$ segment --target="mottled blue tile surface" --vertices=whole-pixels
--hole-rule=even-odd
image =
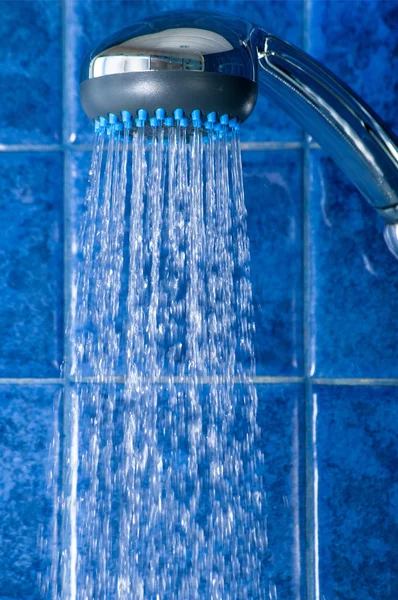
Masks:
[[[397,338],[394,320],[398,290],[398,264],[387,248],[382,235],[384,223],[374,210],[370,207],[331,160],[318,151],[314,151],[311,158],[312,180],[311,202],[312,248],[312,263],[311,284],[312,306],[311,344],[313,371],[316,376],[337,377],[398,377]]]
[[[393,129],[398,132],[398,2],[315,0],[308,2],[284,0],[243,1],[171,1],[26,0],[1,2],[0,43],[2,55],[0,144],[61,144],[63,117],[66,125],[66,142],[93,144],[91,125],[80,107],[78,86],[80,66],[85,54],[112,33],[137,20],[173,10],[197,9],[235,14],[302,48],[306,34],[310,52],[357,91]],[[320,600],[396,600],[398,596],[396,548],[398,536],[397,445],[398,387],[315,387],[317,406],[317,452]],[[398,262],[392,258],[382,239],[383,223],[337,168],[320,151],[312,151],[309,175],[311,179],[310,220],[311,234],[310,324],[310,357],[315,377],[398,377],[395,316],[398,285]],[[91,153],[66,151],[66,184],[63,188],[63,159],[61,153],[0,153],[0,377],[58,377],[63,354],[63,226],[68,231],[67,253],[70,257],[74,233],[79,229]],[[298,151],[260,151],[243,153],[246,200],[251,251],[256,330],[257,375],[296,376],[303,375],[303,283],[302,154]],[[52,436],[52,404],[57,389],[53,386],[31,388],[0,386],[0,600],[40,600],[37,573],[48,568],[48,560],[38,553],[37,541],[46,540],[50,549],[51,500],[46,490],[47,446]],[[304,469],[305,440],[309,445],[313,431],[305,431],[303,389],[298,385],[259,385],[258,390],[268,509],[269,560],[276,589],[268,591],[272,600],[305,600],[305,547],[313,548],[314,540],[305,536],[304,509],[310,498],[304,493],[316,485],[315,473]],[[300,141],[302,131],[275,106],[262,99],[242,129],[243,141]],[[70,219],[63,224],[64,191]]]
[[[256,331],[254,340],[258,374],[275,375],[299,375],[303,374],[302,331],[302,209],[300,184],[301,172],[300,153],[296,151],[254,152],[243,152],[243,170],[251,255],[251,276],[252,280]]]
[[[44,579],[48,569],[51,552],[51,519],[52,513],[51,490],[47,488],[47,476],[52,464],[49,450],[53,435],[53,404],[56,395],[60,393],[56,386],[27,387],[23,386],[0,386],[0,586],[1,594],[16,599],[37,600],[41,599],[39,575]]]
[[[243,153],[243,167],[248,229],[251,254],[251,268],[256,332],[254,338],[258,375],[303,375],[302,328],[302,212],[300,186],[301,173],[299,152],[293,151],[256,152],[248,151]],[[74,228],[78,231],[87,182],[90,157],[90,152],[77,152],[71,156],[71,211]]]
[[[303,509],[305,505],[303,492],[304,448],[303,444],[304,420],[304,387],[299,385],[258,385],[258,422],[261,429],[261,449],[264,455],[265,468],[264,479],[268,514],[267,523],[268,545],[271,567],[270,572],[276,587],[276,595],[272,595],[270,589],[270,598],[293,599],[305,599],[304,585],[305,577],[305,568],[303,548],[305,530]]]
[[[319,545],[320,597],[332,600],[342,599],[347,600],[395,600],[398,596],[398,574],[397,551],[398,525],[398,440],[397,433],[398,411],[398,387],[380,387],[342,388],[316,387],[315,392],[318,406],[317,427],[317,457],[319,484]]]
[[[55,0],[13,1],[1,1],[0,38],[0,49],[2,66],[0,74],[0,92],[2,100],[2,117],[0,131],[0,143],[17,144],[58,143],[61,138],[62,100],[62,55],[61,2]]]
[[[362,0],[351,0],[347,2],[331,0],[311,2],[310,53],[340,77],[349,85],[398,133],[397,97],[398,93],[398,6],[396,1]]]
[[[304,386],[290,385],[257,385],[258,405],[258,422],[261,429],[261,436],[257,448],[264,456],[262,474],[266,496],[266,514],[268,547],[264,557],[263,572],[264,585],[268,588],[271,582],[270,593],[276,588],[277,595],[269,598],[305,599],[303,586],[305,578],[302,550],[304,542],[303,485],[304,454],[302,445],[304,421]],[[80,432],[79,447],[82,456],[89,456],[94,432],[97,426],[95,418],[94,387],[82,386],[80,397],[86,400],[80,414]],[[87,556],[86,517],[89,483],[87,472],[83,469],[79,471],[78,494],[80,501],[78,515],[78,541],[83,565]],[[163,450],[165,470],[171,460],[168,427],[162,427],[162,419],[166,419],[168,391],[164,396],[160,391],[158,398],[159,414],[158,444]],[[118,388],[113,421],[114,425],[114,448],[121,444],[123,428],[122,412],[123,402]],[[206,512],[208,498],[204,474],[207,468],[206,464],[199,458],[199,470],[203,478],[198,519]],[[118,548],[119,508],[120,497],[116,491],[116,500],[112,510],[112,523],[113,547]],[[197,390],[204,408],[208,401],[208,388],[200,386]],[[105,485],[101,468],[104,457],[101,451],[99,458],[98,486]],[[184,396],[184,390],[177,385],[180,401]],[[177,406],[173,412],[175,419],[179,418],[179,410]],[[183,452],[179,457],[181,469],[185,459]],[[106,397],[106,387],[102,392]]]
[[[302,45],[302,21],[303,5],[302,1],[280,0],[269,0],[262,2],[253,1],[199,0],[170,0],[166,2],[154,1],[143,2],[131,1],[86,1],[72,0],[68,5],[68,34],[73,52],[69,57],[69,62],[71,74],[68,86],[70,100],[68,126],[68,139],[82,143],[92,141],[91,125],[80,106],[78,84],[81,63],[87,54],[107,37],[113,33],[137,21],[171,11],[199,10],[207,13],[216,12],[231,14],[254,23],[296,45]],[[274,104],[260,97],[254,112],[242,129],[242,139],[246,141],[251,140],[300,140],[302,135],[300,128]]]
[[[44,154],[40,153],[0,153],[0,203],[1,225],[0,248],[0,285],[1,293],[0,316],[0,377],[58,377],[63,354],[63,257],[62,224],[62,156],[56,152]]]

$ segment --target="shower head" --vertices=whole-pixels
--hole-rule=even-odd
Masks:
[[[124,118],[136,117],[139,110],[137,125],[141,126],[151,117],[176,116],[176,120],[192,117],[193,126],[201,126],[203,116],[209,122],[204,125],[211,128],[218,117],[224,125],[231,119],[245,121],[254,109],[259,91],[276,103],[313,136],[390,226],[386,231],[386,239],[390,249],[398,247],[398,140],[383,122],[353,91],[322,65],[302,51],[242,19],[226,15],[187,12],[165,14],[127,28],[107,39],[86,58],[81,71],[80,95],[83,108],[90,119],[112,115],[113,120],[120,117],[129,128],[131,121],[126,122]]]
[[[258,91],[257,79],[258,71],[258,29],[246,21],[219,15],[210,15],[196,12],[187,14],[170,14],[136,24],[107,39],[87,57],[82,67],[80,90],[82,106],[89,118],[93,119],[112,113],[117,115],[125,110],[135,117],[139,109],[143,109],[150,115],[155,115],[156,109],[163,108],[167,116],[172,116],[176,108],[182,109],[188,118],[194,111],[200,110],[203,116],[216,112],[219,117],[226,114],[243,121],[250,115],[256,103]]]

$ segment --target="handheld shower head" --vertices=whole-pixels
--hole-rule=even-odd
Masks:
[[[135,115],[140,108],[151,114],[162,107],[170,117],[178,106],[189,117],[194,110],[200,110],[204,116],[215,111],[220,116],[225,114],[243,121],[250,115],[256,103],[258,91],[257,79],[258,71],[258,30],[246,21],[219,15],[209,15],[201,13],[189,13],[189,15],[171,14],[155,18],[150,21],[136,24],[107,39],[88,56],[82,67],[80,89],[82,105],[90,120],[110,113],[119,114],[123,109]]]
[[[244,121],[253,111],[259,91],[274,101],[314,137],[345,173],[391,227],[385,232],[389,247],[398,248],[398,158],[398,140],[376,114],[349,88],[322,65],[300,50],[242,19],[225,15],[192,12],[183,14],[172,13],[130,26],[106,40],[88,56],[82,67],[80,89],[82,106],[90,119],[127,112],[135,116],[140,109],[157,117],[157,108],[171,117],[179,107],[178,115],[191,116],[196,127],[200,122],[199,113],[215,122],[216,115],[226,123],[230,117]]]

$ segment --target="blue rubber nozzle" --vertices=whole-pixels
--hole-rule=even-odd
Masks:
[[[145,122],[147,119],[148,115],[147,111],[143,109],[140,109],[137,111],[138,119]]]
[[[112,131],[119,131],[132,129],[134,126],[142,128],[150,124],[151,127],[165,126],[170,128],[176,125],[186,128],[190,126],[196,129],[204,127],[207,131],[209,136],[212,130],[216,138],[223,138],[227,135],[231,136],[234,131],[238,132],[240,128],[240,123],[237,117],[232,118],[226,113],[219,116],[216,111],[209,112],[205,119],[200,109],[196,109],[191,112],[189,117],[185,117],[183,108],[178,108],[173,111],[173,116],[166,116],[166,111],[162,108],[157,108],[154,112],[153,116],[149,117],[148,112],[144,109],[138,109],[136,119],[128,110],[121,110],[119,116],[113,113],[108,113],[106,117],[99,117],[94,120],[94,127],[96,134],[106,130],[108,134]],[[225,133],[228,129],[229,134]]]
[[[227,114],[225,114],[220,117],[220,123],[223,125],[228,125],[229,121],[229,115]]]
[[[129,121],[132,119],[132,115],[126,110],[122,110],[121,112],[122,122]]]
[[[174,118],[178,121],[179,121],[184,118],[184,113],[183,109],[179,108],[177,108],[174,112]]]
[[[197,109],[191,113],[191,117],[193,121],[201,121],[201,111]]]
[[[118,122],[118,120],[119,120],[117,115],[113,113],[108,113],[108,119],[110,124],[114,124]]]
[[[191,114],[193,125],[194,128],[200,128],[202,125],[201,111],[199,110],[194,110]]]
[[[160,108],[159,108],[155,110],[155,115],[158,120],[162,121],[165,119],[165,115],[166,113],[164,109]]]

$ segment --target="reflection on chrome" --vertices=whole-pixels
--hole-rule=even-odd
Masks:
[[[389,249],[398,260],[398,223],[394,224],[390,224],[385,227],[384,232],[384,238]]]

